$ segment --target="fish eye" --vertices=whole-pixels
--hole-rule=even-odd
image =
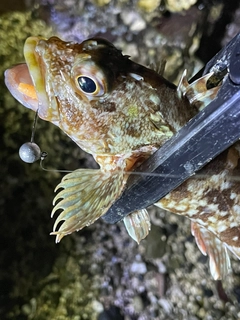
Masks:
[[[89,77],[85,76],[79,76],[77,79],[77,81],[81,90],[85,93],[90,94],[88,93],[92,94],[97,90],[97,86],[94,80]]]
[[[80,54],[76,59],[74,63],[73,67],[71,71],[71,75],[77,89],[80,93],[85,95],[89,100],[97,99],[104,96],[108,91],[108,78],[106,72],[98,65],[93,61],[89,55],[84,54]]]

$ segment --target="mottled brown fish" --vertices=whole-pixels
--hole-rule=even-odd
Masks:
[[[66,175],[56,189],[63,189],[55,196],[52,216],[57,210],[62,210],[55,222],[52,234],[56,235],[56,242],[66,235],[79,230],[89,225],[102,216],[121,193],[128,178],[128,172],[134,169],[160,147],[217,94],[218,88],[207,90],[206,83],[211,74],[204,77],[189,86],[185,72],[177,88],[156,72],[133,62],[106,40],[94,38],[80,43],[65,42],[55,37],[46,40],[38,37],[31,37],[26,40],[24,48],[26,63],[5,71],[6,83],[13,96],[25,106],[38,112],[39,117],[58,126],[81,148],[91,154],[100,165],[100,169],[80,169]],[[227,248],[240,259],[240,203],[239,182],[232,179],[239,170],[240,144],[236,144],[209,164],[200,172],[209,178],[190,179],[161,200],[156,205],[169,211],[188,217],[192,222],[192,232],[201,251],[210,256],[210,269],[214,279],[219,279],[230,270],[230,262]],[[150,220],[146,209],[135,212],[124,218],[125,225],[130,235],[138,242],[147,235],[150,229]]]

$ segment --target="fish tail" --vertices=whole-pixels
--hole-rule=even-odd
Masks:
[[[55,197],[53,201],[54,208],[53,208],[51,216],[53,216],[58,209],[62,210],[54,223],[52,235],[56,235],[56,242],[59,242],[66,235],[79,230],[91,224],[104,214],[120,193],[123,187],[123,170],[119,170],[107,172],[102,170],[90,169],[79,169],[63,177],[61,183],[57,185],[55,191],[62,189]]]
[[[205,255],[209,255],[209,265],[211,274],[215,281],[224,278],[231,270],[231,264],[228,252],[226,245],[211,232],[194,222],[191,222],[191,231],[201,252]]]
[[[190,103],[191,104],[196,106],[199,110],[200,111],[212,101],[216,96],[220,87],[221,86],[216,86],[210,89],[207,88],[207,83],[211,76],[213,76],[213,72],[209,73],[189,84],[186,75],[187,74],[186,69],[183,73],[178,86],[177,89],[178,96],[181,98],[181,97],[186,96]]]

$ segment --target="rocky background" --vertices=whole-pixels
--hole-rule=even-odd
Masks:
[[[219,319],[223,320],[240,319],[240,262],[232,258],[233,272],[224,281],[214,281],[210,276],[207,259],[199,252],[191,235],[189,222],[185,219],[155,208],[151,208],[152,228],[149,236],[138,245],[127,235],[122,223],[109,226],[100,220],[88,228],[64,238],[57,246],[50,234],[54,222],[50,218],[55,187],[64,174],[43,171],[37,163],[31,165],[23,163],[18,156],[18,148],[30,139],[34,114],[17,103],[6,90],[3,80],[3,71],[12,65],[23,61],[22,50],[24,40],[31,35],[57,35],[64,39],[79,41],[94,35],[102,36],[113,42],[134,60],[143,64],[158,63],[167,59],[165,77],[177,83],[182,71],[187,67],[189,78],[240,30],[240,6],[238,1],[187,0],[114,0],[12,1],[0,3],[0,130],[1,134],[0,147],[0,207],[1,223],[0,244],[1,248],[0,263],[0,319],[39,320],[96,320],[110,320],[187,319],[191,320],[206,319]],[[93,159],[82,151],[53,125],[42,121],[38,121],[35,140],[49,154],[43,165],[48,168],[73,170],[82,167],[96,167]]]

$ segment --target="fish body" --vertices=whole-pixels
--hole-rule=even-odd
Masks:
[[[105,213],[122,191],[131,171],[139,165],[160,147],[217,94],[218,88],[207,90],[206,83],[210,74],[189,85],[185,73],[177,87],[165,79],[157,72],[133,62],[106,40],[95,38],[80,43],[65,42],[55,37],[45,39],[37,37],[31,37],[26,40],[24,48],[26,63],[7,70],[5,74],[6,84],[14,97],[27,107],[38,112],[39,117],[56,125],[62,130],[81,148],[92,155],[101,167],[97,170],[89,169],[79,169],[65,176],[55,190],[63,189],[55,196],[53,214],[60,209],[61,212],[55,222],[52,234],[56,235],[57,243],[66,235],[91,224]],[[192,222],[192,232],[201,251],[210,256],[210,270],[216,280],[230,271],[230,263],[227,247],[240,259],[239,219],[240,215],[239,183],[228,180],[228,176],[238,169],[238,161],[240,153],[239,145],[237,144],[203,169],[210,178],[200,180],[190,179],[161,200],[156,205],[169,211],[188,217]],[[124,218],[125,225],[130,235],[138,242],[148,234],[150,227],[150,221],[147,211],[143,209]]]

